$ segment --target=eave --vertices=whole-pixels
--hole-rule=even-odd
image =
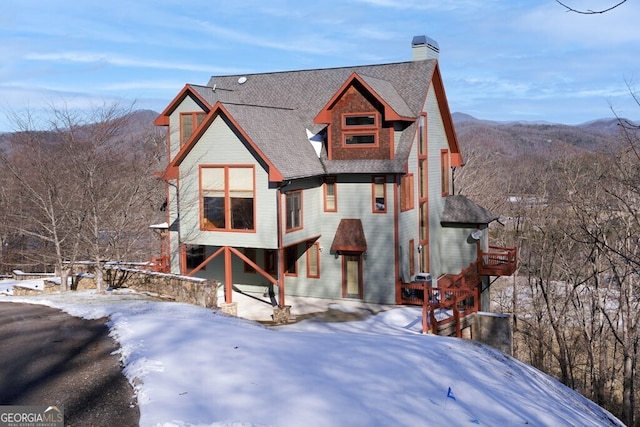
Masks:
[[[338,101],[340,100],[350,86],[351,87],[356,82],[362,85],[366,91],[378,101],[383,107],[384,112],[383,117],[383,121],[407,121],[411,122],[415,120],[415,117],[411,117],[403,116],[397,113],[383,97],[382,97],[354,71],[327,103],[313,120],[314,124],[329,124],[331,121],[331,110]]]
[[[448,102],[438,64],[435,65],[432,80],[436,96],[438,106],[443,122],[445,132],[449,146],[450,158],[450,164],[454,167],[459,167],[464,165],[464,162],[461,153],[451,114],[449,109]]]
[[[190,137],[170,163],[165,172],[165,176],[172,176],[177,179],[178,167],[201,138],[217,116],[224,116],[233,127],[250,146],[261,160],[267,165],[269,177],[269,180],[273,182],[282,182],[284,179],[283,175],[246,132],[235,120],[219,101],[211,109],[203,122]]]
[[[188,96],[192,97],[196,103],[200,105],[200,106],[206,114],[211,110],[211,106],[193,89],[191,85],[187,84],[165,109],[154,121],[154,125],[159,126],[169,126],[170,117],[173,112],[184,100]]]

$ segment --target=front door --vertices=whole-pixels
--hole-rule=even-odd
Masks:
[[[354,298],[361,299],[363,298],[362,293],[363,286],[362,285],[362,255],[359,253],[354,253],[352,254],[344,254],[343,256],[342,293],[344,298]]]

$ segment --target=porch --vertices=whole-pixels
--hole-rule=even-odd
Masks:
[[[483,276],[510,276],[515,272],[517,265],[517,252],[515,248],[505,248],[494,246],[489,246],[489,251],[480,251],[478,259],[457,275],[447,274],[438,278],[437,286],[433,287],[428,283],[398,283],[396,291],[401,305],[421,305],[423,309],[422,321],[423,325],[423,334],[430,330],[433,334],[442,335],[454,335],[462,338],[467,316],[479,312],[481,287]]]

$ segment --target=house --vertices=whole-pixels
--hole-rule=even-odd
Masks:
[[[225,285],[225,302],[232,303],[232,288],[261,293],[276,289],[275,302],[282,307],[288,295],[337,299],[346,298],[384,304],[422,303],[428,298],[412,280],[418,272],[428,272],[434,290],[442,283],[452,287],[471,266],[474,272],[473,284],[463,283],[475,292],[474,306],[478,308],[480,283],[492,275],[511,274],[516,254],[505,250],[490,253],[486,227],[495,217],[463,196],[454,194],[453,172],[463,164],[438,64],[438,44],[426,36],[416,36],[412,42],[413,60],[400,63],[212,77],[205,86],[187,84],[159,116],[154,124],[168,128],[169,163],[162,175],[167,184],[168,216],[167,268],[172,272],[214,279]],[[499,260],[508,269],[481,270],[489,259]]]

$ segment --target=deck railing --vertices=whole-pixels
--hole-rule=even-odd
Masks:
[[[489,250],[480,252],[477,261],[472,263],[456,275],[448,275],[438,278],[438,287],[430,287],[430,283],[398,283],[398,304],[423,305],[423,332],[430,330],[435,334],[445,325],[455,322],[456,336],[461,337],[461,320],[466,316],[479,310],[481,276],[509,276],[515,272],[517,265],[517,250],[513,248],[505,248],[494,246],[489,246]]]
[[[478,271],[481,275],[504,276],[510,276],[515,272],[517,264],[517,252],[516,248],[505,248],[494,246],[489,246],[489,251],[480,253],[480,261],[478,267]]]

